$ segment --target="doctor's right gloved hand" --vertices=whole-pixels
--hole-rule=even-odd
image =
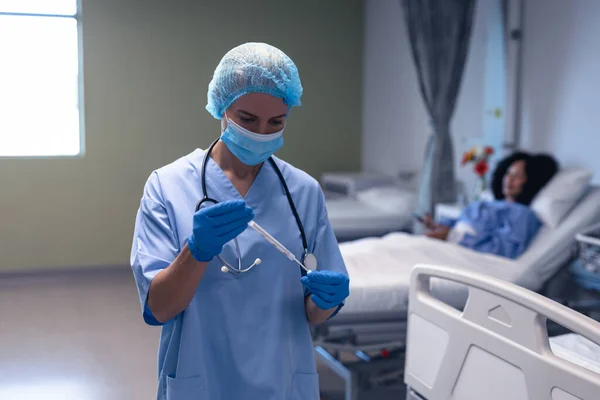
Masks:
[[[246,229],[248,222],[254,218],[254,213],[252,209],[246,205],[244,201],[240,200],[232,200],[218,203],[201,209],[194,214],[192,233],[188,241],[188,247],[192,255],[197,261],[204,262],[208,262],[214,257],[221,253],[222,249],[225,244],[239,235]]]

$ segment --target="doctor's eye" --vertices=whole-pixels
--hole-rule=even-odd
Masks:
[[[255,119],[254,118],[244,117],[240,117],[240,121],[244,123],[250,123],[255,121]]]
[[[279,126],[283,124],[284,123],[280,120],[274,120],[269,123],[273,126]]]

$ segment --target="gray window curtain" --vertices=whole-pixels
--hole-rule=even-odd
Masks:
[[[474,16],[475,0],[401,0],[414,62],[418,77],[421,94],[431,121],[431,133],[428,139],[423,166],[416,210],[418,214],[433,213],[434,204],[440,202],[456,202],[456,190],[453,146],[449,127],[457,99],[468,52]],[[414,229],[416,233],[422,232],[422,225],[415,224]]]

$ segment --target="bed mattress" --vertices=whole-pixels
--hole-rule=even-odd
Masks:
[[[417,264],[441,265],[488,274],[513,282],[517,279],[525,268],[515,261],[505,258],[477,252],[454,244],[430,238],[402,233],[391,233],[379,238],[367,238],[339,244],[350,278],[350,294],[339,314],[362,314],[376,312],[392,312],[405,313],[408,305],[408,294],[411,270]],[[465,302],[467,293],[464,286],[447,281],[431,280],[432,290],[436,296],[451,304],[459,306]]]
[[[338,239],[347,240],[381,235],[391,232],[400,231],[410,227],[412,219],[411,215],[416,201],[416,191],[397,185],[384,185],[358,191],[354,196],[336,196],[326,195],[326,205],[330,221]]]
[[[381,209],[356,199],[348,197],[344,197],[327,200],[327,208],[329,219],[338,240],[348,240],[372,236],[380,236],[384,234],[396,231],[400,231],[408,227],[411,221],[410,213],[400,210],[396,212]]]

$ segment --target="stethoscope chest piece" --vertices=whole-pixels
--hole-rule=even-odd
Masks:
[[[303,263],[306,268],[311,271],[315,271],[317,268],[318,264],[317,259],[315,255],[311,253],[307,253],[305,257],[304,258]]]

